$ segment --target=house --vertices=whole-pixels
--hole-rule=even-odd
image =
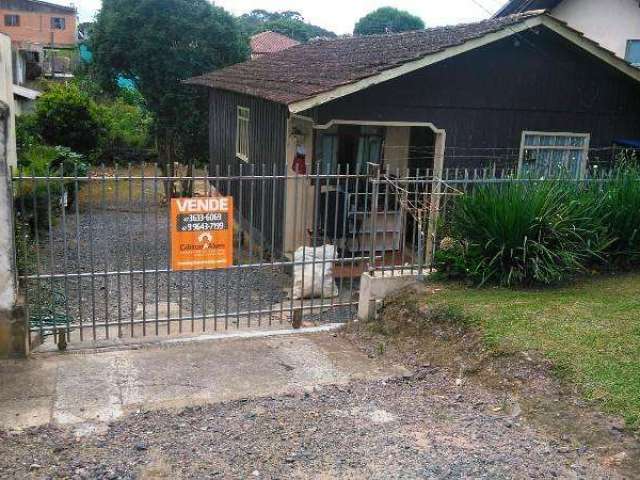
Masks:
[[[304,152],[305,169],[309,172],[365,172],[367,162],[375,162],[392,171],[416,173],[418,169],[430,169],[440,176],[444,168],[488,166],[492,164],[530,166],[558,163],[579,175],[585,171],[589,148],[610,148],[617,139],[640,139],[640,71],[554,17],[539,11],[490,19],[475,23],[412,32],[336,39],[301,45],[259,59],[242,63],[187,81],[209,89],[211,170],[234,175],[246,173],[264,164],[280,174],[299,172],[299,152]],[[281,181],[266,193],[278,197],[276,212],[267,210],[266,229],[271,228],[270,218],[275,217],[276,234],[272,247],[287,253],[298,247],[295,217],[306,191],[293,187],[294,182]],[[260,210],[246,199],[239,213],[246,221],[254,211],[251,228],[262,231]]]
[[[582,32],[588,37],[597,42],[603,47],[614,52],[617,56],[640,66],[640,2],[636,0],[511,0],[495,14],[496,18],[538,9],[545,9],[556,18],[565,22],[571,27]]]
[[[8,107],[8,117],[6,121],[6,131],[0,135],[0,143],[4,147],[8,166],[15,168],[17,164],[16,134],[15,121],[15,107],[12,75],[11,52],[11,40],[7,35],[0,33],[0,105]]]
[[[253,59],[259,58],[263,56],[272,54],[292,47],[301,44],[297,41],[279,33],[271,31],[265,31],[252,36],[250,39],[251,57]]]
[[[41,96],[43,92],[18,85],[13,85],[13,93],[16,117],[26,113],[30,113],[34,111],[37,98]]]
[[[75,7],[69,7],[38,0],[0,0],[0,32],[4,33],[11,38],[14,68],[14,83],[20,85],[24,84],[28,80],[36,78],[43,72],[52,76],[69,73],[70,67],[70,56],[67,52],[76,48],[77,40],[76,26],[77,14]]]

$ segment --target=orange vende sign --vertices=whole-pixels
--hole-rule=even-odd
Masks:
[[[171,199],[171,269],[175,271],[186,270],[200,270],[226,268],[233,264],[233,197],[205,197],[201,198],[187,198]]]

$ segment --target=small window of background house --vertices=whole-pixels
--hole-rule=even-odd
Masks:
[[[520,154],[519,169],[520,175],[529,175],[549,177],[562,176],[580,177],[584,175],[588,159],[590,140],[590,134],[554,132],[527,132],[523,132]]]
[[[640,39],[635,40],[629,40],[627,43],[626,60],[633,65],[640,68]]]
[[[249,135],[250,113],[250,109],[243,107],[238,107],[237,112],[237,121],[236,144],[236,156],[247,163],[249,160]]]
[[[11,26],[15,27],[20,26],[20,16],[18,15],[5,15],[4,18],[4,22],[5,26]]]
[[[51,20],[51,28],[54,30],[64,30],[66,27],[66,23],[65,18],[61,17],[52,17]]]

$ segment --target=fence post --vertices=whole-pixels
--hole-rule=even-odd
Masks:
[[[433,175],[434,179],[432,188],[428,226],[426,246],[426,267],[430,269],[433,265],[434,250],[437,232],[437,225],[439,216],[442,181],[444,169],[445,148],[446,140],[446,131],[440,131],[436,137]]]
[[[11,191],[11,177],[7,151],[9,124],[11,112],[9,108],[5,103],[0,101],[0,358],[17,357],[28,355],[28,326],[24,309],[18,306],[16,259],[14,239],[13,210],[13,197]]]

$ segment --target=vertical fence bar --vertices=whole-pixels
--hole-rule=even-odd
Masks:
[[[46,175],[47,211],[47,217],[49,244],[49,272],[51,276],[49,280],[49,291],[50,311],[53,318],[53,324],[54,334],[57,338],[57,329],[56,300],[54,288],[54,278],[53,280],[54,268],[53,223],[52,214],[51,181],[50,170],[48,167]]]
[[[274,274],[274,264],[276,255],[275,244],[276,218],[276,205],[277,197],[276,193],[277,189],[276,172],[277,174],[275,162],[272,166],[272,175],[271,186],[272,190],[271,207],[271,251],[270,260],[271,266],[270,271],[272,277]],[[273,318],[273,293],[269,297],[269,326],[272,326]],[[280,295],[278,296],[281,310],[283,307],[284,299]],[[285,189],[288,187],[285,179]],[[283,243],[284,241],[284,234],[283,236]],[[280,318],[282,319],[282,314]]]
[[[192,264],[190,279],[191,321],[191,333],[195,333],[195,318],[196,314],[195,301],[195,281],[196,275],[195,268]],[[187,180],[190,184],[190,186],[187,190],[191,196],[195,196],[195,189],[194,170],[193,163],[189,169],[191,174],[191,179]],[[206,328],[206,316],[203,311],[202,320],[202,331],[204,332]],[[206,269],[198,271],[198,277],[203,278],[206,274]]]
[[[167,329],[166,327],[167,336],[171,336],[171,330],[173,318],[171,306],[171,295],[172,269],[172,264],[171,259],[172,253],[172,247],[171,226],[172,222],[171,213],[172,191],[172,180],[166,175],[164,184],[165,188],[166,220],[167,224],[166,228],[167,240],[166,263],[167,267],[166,280],[166,292],[167,296],[166,301],[166,307]]]
[[[18,166],[18,186],[20,211],[22,215],[21,222],[22,226],[18,231],[22,237],[20,241],[27,243],[29,242],[27,235],[30,236],[28,218],[25,202],[26,190],[24,186],[24,178],[22,166]],[[28,321],[28,339],[31,343],[32,313],[31,305],[32,297],[29,291],[30,281],[25,278],[21,286],[24,292],[26,310],[26,314]],[[31,274],[33,269],[29,268],[26,258],[23,265],[24,271],[18,273],[22,273],[24,276]],[[16,226],[18,225],[17,218],[16,220]],[[21,230],[26,228],[26,231]]]
[[[131,337],[135,337],[134,318],[135,306],[134,295],[133,256],[134,247],[133,238],[133,228],[131,219],[132,213],[133,180],[132,177],[131,163],[128,164],[127,179],[128,194],[127,203],[127,226],[129,246],[128,258],[129,272],[130,302],[130,333]]]
[[[116,277],[117,299],[117,324],[118,338],[122,337],[122,310],[121,287],[121,277],[122,263],[121,255],[116,255]],[[114,206],[117,212],[121,212],[120,205],[120,199],[119,190],[120,186],[119,179],[118,165],[116,162],[114,170]]]
[[[224,325],[225,331],[228,330],[229,324],[229,318],[230,314],[229,310],[230,300],[230,290],[228,287],[230,284],[230,270],[228,267],[225,271],[225,286],[228,288],[225,288],[225,310]],[[231,166],[227,164],[227,188],[226,195],[231,195]],[[239,217],[239,213],[236,206],[234,201],[233,209],[236,217]],[[235,252],[235,256],[239,259],[239,253]],[[232,244],[234,240],[232,237]]]
[[[78,305],[78,311],[79,335],[81,343],[84,339],[83,316],[82,282],[82,278],[80,275],[82,271],[80,240],[80,221],[79,206],[80,200],[79,193],[78,166],[76,162],[74,169],[74,192],[75,202],[76,244],[77,269],[78,277],[77,285]]]
[[[266,188],[265,173],[265,164],[262,163],[259,183],[260,187],[260,209],[261,207],[260,223],[261,243],[258,249],[259,251],[260,265],[259,270],[261,276],[264,276],[263,266],[266,243],[265,220],[265,192]],[[259,310],[262,311],[264,302],[263,295],[258,291],[259,304],[260,306]],[[265,288],[265,297],[270,304],[269,297],[271,296],[272,286],[269,286],[268,292]],[[262,312],[258,316],[258,326],[262,326]]]
[[[109,260],[108,262],[109,255],[105,254],[103,263],[104,271],[104,280],[103,278],[105,313],[104,312],[105,332],[106,339],[110,339],[110,322],[109,299],[110,278],[108,274],[109,268]],[[101,167],[102,172],[101,181],[101,197],[100,206],[103,223],[106,215],[106,184],[105,167],[103,163]],[[104,244],[104,251],[106,252],[110,247]],[[100,237],[104,240],[104,235]]]
[[[154,258],[155,272],[154,276],[155,304],[155,314],[154,327],[155,335],[159,336],[159,310],[160,298],[159,271],[160,267],[159,260],[159,245],[160,241],[159,222],[158,179],[158,170],[157,163],[153,162],[153,193],[154,215]],[[169,244],[167,243],[168,251],[169,249]],[[167,312],[167,316],[169,316],[169,312]]]
[[[255,179],[255,164],[251,164],[249,185],[250,189],[249,196],[249,237],[248,244],[249,262],[253,264],[253,251],[254,223],[254,212],[255,206],[254,201]],[[251,313],[253,302],[251,285],[248,289],[249,293],[249,301],[247,311],[247,327],[251,328]]]
[[[93,172],[89,176],[87,188],[88,192],[88,205],[89,227],[89,244],[90,266],[91,303],[92,319],[91,318],[93,340],[97,341],[96,314],[95,283],[95,263],[94,240],[94,229],[93,196],[92,179],[93,181]]]
[[[331,289],[336,288],[338,289],[338,294],[341,295],[342,291],[342,276],[339,282],[336,282],[336,278],[337,266],[336,261],[338,257],[338,251],[339,247],[338,240],[338,226],[341,192],[341,183],[340,166],[338,166],[338,174],[336,179],[334,217],[333,224],[334,222],[332,239],[329,240],[333,246],[332,267],[332,271],[333,273],[331,281],[334,282]],[[335,297],[332,293],[331,297],[330,308],[330,313],[335,314],[334,305]],[[345,168],[348,170],[348,163]],[[343,266],[341,262],[339,266]]]
[[[63,281],[64,291],[64,303],[66,330],[65,334],[67,341],[70,341],[71,333],[70,320],[69,297],[68,264],[68,246],[66,218],[66,209],[68,205],[68,195],[66,191],[64,165],[60,172],[60,181],[63,194],[63,199],[61,207],[61,224],[63,240],[63,263],[64,277]]]
[[[244,216],[242,208],[243,202],[243,163],[240,163],[239,168],[238,188],[239,192],[238,196],[239,200],[238,217],[240,229],[238,237],[238,256],[240,264],[243,262],[242,255],[242,246],[243,228],[242,223]],[[242,279],[244,275],[244,271],[241,267],[234,272],[237,276],[236,280],[236,329],[240,329],[240,323],[241,319],[240,315],[241,309],[241,289]]]

